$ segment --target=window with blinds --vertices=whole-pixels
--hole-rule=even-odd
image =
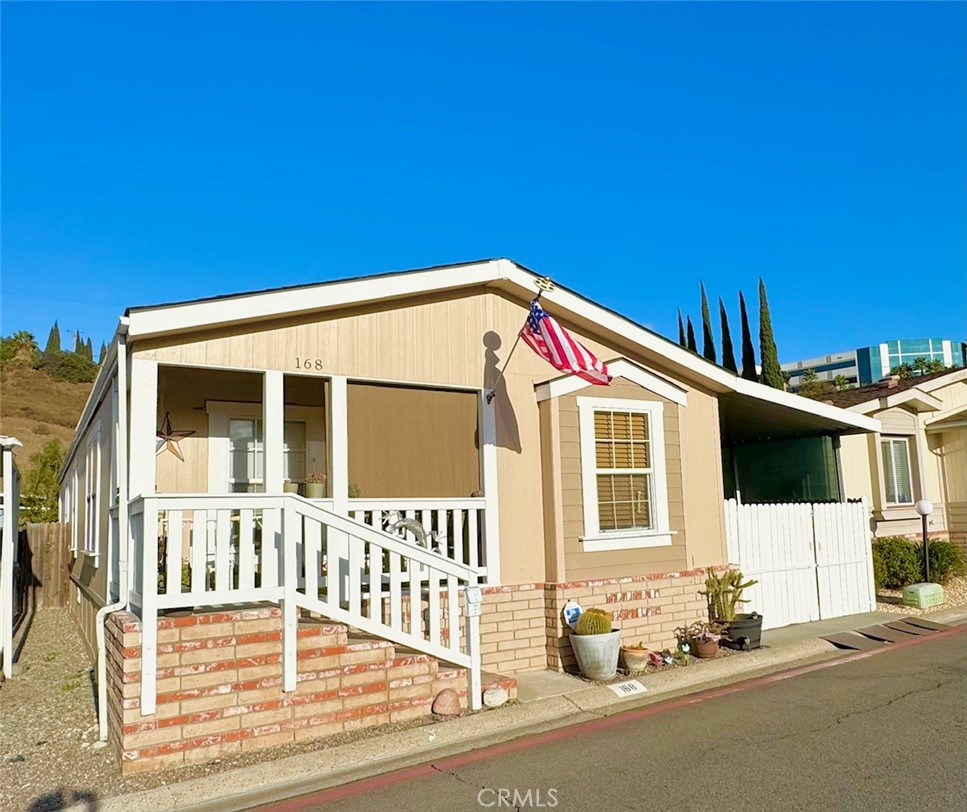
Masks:
[[[649,421],[650,415],[645,412],[626,412],[607,410],[594,410],[594,425],[595,458],[599,527],[601,531],[653,528],[651,503],[652,458]]]
[[[912,486],[912,480],[909,456],[909,441],[905,438],[893,438],[881,440],[881,456],[886,498],[887,504],[893,505],[910,504],[914,502]]]

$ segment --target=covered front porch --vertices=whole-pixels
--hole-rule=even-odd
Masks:
[[[433,549],[453,561],[475,568],[482,582],[496,583],[499,573],[496,514],[496,470],[492,420],[482,389],[428,387],[404,382],[373,381],[310,373],[259,372],[165,365],[134,359],[132,366],[131,406],[131,497],[161,495],[298,494],[318,506]],[[228,553],[234,563],[240,558],[239,533],[234,531]],[[187,531],[201,518],[191,511],[180,518]],[[226,500],[208,499],[209,511]],[[238,529],[241,516],[234,516],[228,526]],[[218,516],[204,517],[213,522],[217,541]],[[210,570],[217,550],[207,551]]]
[[[301,612],[314,613],[464,667],[479,683],[478,617],[465,607],[479,602],[479,585],[499,580],[496,467],[493,416],[482,389],[433,387],[401,382],[362,380],[313,372],[247,371],[160,364],[134,357],[131,366],[130,496],[127,513],[131,577],[126,601],[143,619],[142,714],[154,713],[156,673],[156,622],[158,612],[197,607],[277,602],[283,609],[283,687],[293,691],[296,679],[295,629]]]

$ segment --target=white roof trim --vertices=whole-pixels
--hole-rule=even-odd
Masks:
[[[500,277],[499,260],[406,273],[384,275],[282,290],[270,291],[134,310],[129,315],[129,338],[139,338],[310,312],[362,303],[483,284],[496,281]]]
[[[942,407],[942,400],[928,394],[917,386],[889,395],[885,389],[882,396],[849,407],[849,411],[861,414],[868,414],[906,404],[919,404],[923,407],[917,411],[936,411]]]
[[[959,405],[940,413],[925,419],[923,424],[926,426],[931,426],[940,423],[958,415],[963,414],[967,415],[967,405]]]
[[[509,283],[526,299],[535,295],[534,281],[537,275],[506,258],[474,263],[280,290],[133,310],[128,316],[128,336],[134,339],[322,310],[343,306],[475,286]],[[611,311],[561,287],[542,294],[555,316],[580,318],[637,345],[644,353],[658,356],[674,370],[677,366],[689,372],[716,393],[735,392],[767,402],[776,402],[799,411],[821,416],[866,431],[879,431],[879,421],[856,416],[848,411],[746,380]]]
[[[954,370],[948,375],[939,376],[923,383],[915,387],[926,392],[931,392],[937,389],[962,381],[967,380],[967,368]]]
[[[687,391],[646,369],[626,359],[622,358],[607,363],[608,370],[614,378],[620,377],[638,385],[642,388],[681,406],[687,406]],[[536,387],[536,396],[538,402],[574,393],[593,385],[574,374],[569,374],[543,383]]]

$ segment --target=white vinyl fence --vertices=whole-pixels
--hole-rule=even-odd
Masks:
[[[726,535],[729,560],[740,568],[745,576],[760,581],[745,592],[749,602],[743,606],[744,611],[758,611],[763,617],[763,629],[872,611],[876,608],[872,570],[870,511],[865,501],[841,503],[740,504],[730,499],[725,502]]]

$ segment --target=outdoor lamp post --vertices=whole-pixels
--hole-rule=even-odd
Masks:
[[[927,518],[933,511],[934,507],[931,502],[925,499],[921,499],[916,503],[915,508],[916,512],[922,517],[923,551],[924,577],[924,583],[929,583],[929,568],[928,539]]]

